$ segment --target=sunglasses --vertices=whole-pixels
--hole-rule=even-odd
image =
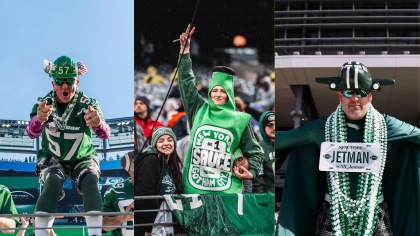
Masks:
[[[365,97],[372,91],[368,90],[360,89],[361,90],[351,89],[343,89],[342,91],[343,95],[350,98],[352,97],[354,93],[356,93],[358,97]]]
[[[55,82],[57,86],[61,86],[65,83],[69,86],[71,86],[75,84],[76,80],[72,78],[67,78],[69,79],[55,79]]]

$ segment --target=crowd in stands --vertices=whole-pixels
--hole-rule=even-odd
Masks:
[[[26,156],[24,161],[19,159],[3,158],[1,158],[0,162],[9,162],[26,163],[33,163],[37,161],[35,161],[36,157],[37,156],[29,156],[29,158],[27,157]]]
[[[137,71],[135,74],[135,96],[145,96],[149,102],[149,108],[151,112],[150,117],[157,117],[160,109],[175,73],[175,69],[164,66],[158,69],[151,65],[146,71]],[[245,80],[242,78],[234,76],[235,92],[235,97],[241,98],[244,103],[251,108],[261,112],[270,110],[274,110],[275,93],[274,72],[268,75],[258,75],[254,82]],[[164,126],[169,127],[169,122],[174,114],[177,114],[182,103],[178,85],[177,76],[175,76],[175,80],[165,105],[159,117],[159,121],[163,123]],[[201,96],[207,101],[208,89],[210,82],[213,68],[202,66],[193,70],[196,78],[196,85]],[[254,127],[259,125],[255,120],[252,123]]]
[[[105,157],[101,160],[104,161],[110,161],[119,160],[122,158],[117,154],[115,158],[111,156],[108,157],[110,158],[105,158]]]

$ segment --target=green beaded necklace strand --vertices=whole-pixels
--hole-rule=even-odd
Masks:
[[[54,92],[54,90],[52,90],[52,104],[53,108],[52,109],[51,116],[53,116],[54,121],[50,122],[49,124],[49,128],[52,132],[56,132],[59,127],[60,131],[65,129],[67,125],[67,122],[75,106],[78,96],[78,92],[77,90],[73,99],[67,106],[62,116],[60,118],[56,112],[57,106],[56,102],[57,96]]]
[[[334,235],[346,235],[350,236],[352,231],[354,235],[372,235],[374,231],[378,212],[382,186],[382,178],[386,159],[387,141],[387,130],[384,117],[370,104],[369,109],[366,115],[365,128],[363,137],[365,143],[380,143],[382,156],[381,169],[379,173],[360,173],[356,200],[349,198],[349,174],[345,172],[328,172],[327,177],[328,187],[330,196],[331,212],[333,225]],[[340,103],[336,110],[328,118],[325,127],[325,140],[328,142],[347,142],[347,129],[345,126],[345,115]]]

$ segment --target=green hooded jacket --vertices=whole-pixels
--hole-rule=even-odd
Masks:
[[[319,208],[324,199],[327,188],[326,173],[318,170],[319,162],[319,150],[321,143],[325,141],[325,124],[327,117],[316,120],[296,129],[276,132],[276,150],[284,150],[288,148],[292,148],[290,155],[277,226],[276,235],[289,236],[299,236],[314,235]],[[382,182],[384,199],[388,204],[391,218],[392,230],[394,235],[419,235],[420,206],[419,201],[420,166],[419,157],[420,129],[405,123],[390,116],[384,115],[387,126],[388,144],[387,158]],[[285,151],[281,153],[288,155]]]
[[[233,76],[219,72],[214,72],[209,91],[207,104],[199,94],[195,82],[195,78],[191,68],[191,60],[188,54],[180,55],[181,62],[179,68],[179,83],[181,95],[191,130],[191,139],[187,154],[185,158],[183,182],[186,194],[221,193],[242,193],[242,181],[235,176],[233,169],[233,162],[239,154],[235,152],[239,149],[248,160],[250,165],[249,171],[255,178],[260,170],[262,159],[261,148],[255,138],[250,123],[250,115],[235,111],[233,91]],[[210,98],[210,92],[215,85],[221,85],[225,90],[229,100],[223,105],[215,105]]]
[[[275,187],[274,180],[275,176],[274,172],[275,164],[275,155],[274,144],[267,135],[263,126],[262,127],[263,118],[270,114],[274,114],[274,112],[272,111],[265,111],[261,116],[259,120],[260,133],[261,133],[263,139],[259,143],[263,151],[263,170],[264,174],[263,177],[266,187],[266,191],[271,191],[269,192],[275,193]]]

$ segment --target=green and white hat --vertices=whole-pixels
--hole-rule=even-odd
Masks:
[[[318,83],[329,84],[329,88],[332,90],[353,89],[360,89],[369,90],[373,92],[379,92],[382,86],[389,85],[393,85],[396,81],[392,79],[376,78],[372,78],[366,66],[362,63],[354,61],[350,61],[343,64],[340,71],[339,75],[336,77],[319,77],[314,80]]]
[[[159,137],[163,135],[169,135],[173,138],[174,142],[174,146],[176,150],[177,142],[177,140],[175,135],[173,131],[169,128],[163,127],[157,127],[154,131],[152,135],[152,138],[151,143],[154,148],[156,148],[156,144]]]

